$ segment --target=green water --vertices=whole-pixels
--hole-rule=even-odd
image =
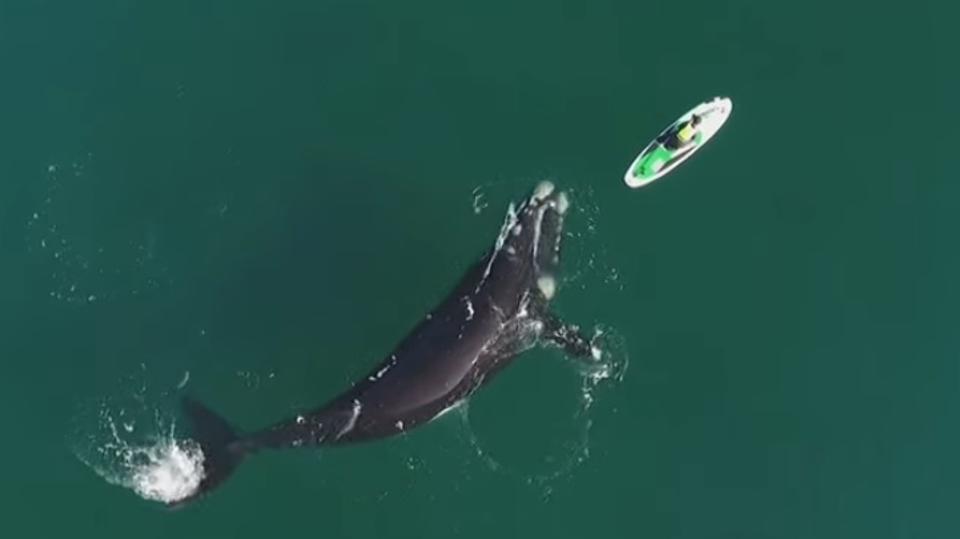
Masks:
[[[6,0],[0,6],[0,340],[4,479],[0,494],[3,537],[367,537],[946,538],[960,533],[955,505],[960,494],[960,339],[957,332],[959,189],[952,167],[960,76],[955,66],[957,7],[952,3],[734,2],[396,2],[378,1],[86,2]],[[250,429],[326,399],[377,363],[494,239],[507,206],[544,177],[571,191],[574,209],[557,309],[574,322],[606,327],[627,373],[594,387],[586,414],[581,374],[553,351],[530,352],[458,414],[394,440],[346,449],[272,454],[251,458],[215,496],[182,512],[169,512],[105,481],[77,458],[92,435],[99,442],[97,411],[137,408],[170,412],[179,381],[239,424]],[[679,113],[714,94],[731,96],[736,108],[724,131],[673,175],[641,190],[627,190],[621,175],[638,150]]]

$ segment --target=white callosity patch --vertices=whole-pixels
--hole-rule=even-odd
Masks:
[[[556,292],[556,280],[551,276],[545,275],[538,278],[537,282],[537,286],[543,295],[547,300],[551,300]]]
[[[533,196],[533,200],[543,200],[552,194],[555,188],[554,184],[549,181],[541,181],[536,187]]]

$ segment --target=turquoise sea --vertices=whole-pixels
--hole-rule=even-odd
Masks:
[[[951,2],[615,1],[249,1],[2,0],[0,6],[0,418],[3,426],[0,536],[18,538],[87,537],[604,538],[947,538],[960,536],[960,335],[958,329],[960,189],[955,170],[958,6]],[[493,242],[510,204],[546,178],[570,193],[572,204],[556,309],[568,320],[605,333],[611,370],[599,377],[546,348],[530,351],[456,413],[398,438],[354,447],[266,454],[250,459],[214,496],[176,512],[132,491],[132,473],[181,425],[175,402],[184,392],[196,395],[245,429],[254,429],[326,400],[377,364]],[[733,98],[734,115],[708,146],[671,175],[641,190],[627,189],[621,177],[636,153],[672,119],[715,94]]]

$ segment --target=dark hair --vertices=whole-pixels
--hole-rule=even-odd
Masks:
[[[693,114],[691,118],[691,125],[696,126],[700,123],[701,119],[697,114]]]

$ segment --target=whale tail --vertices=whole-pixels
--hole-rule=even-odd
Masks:
[[[242,460],[252,449],[236,432],[234,428],[223,418],[193,398],[185,397],[182,401],[182,408],[192,427],[193,438],[198,442],[203,453],[203,477],[195,492],[188,496],[169,505],[179,506],[202,497],[225,481],[232,473]]]

